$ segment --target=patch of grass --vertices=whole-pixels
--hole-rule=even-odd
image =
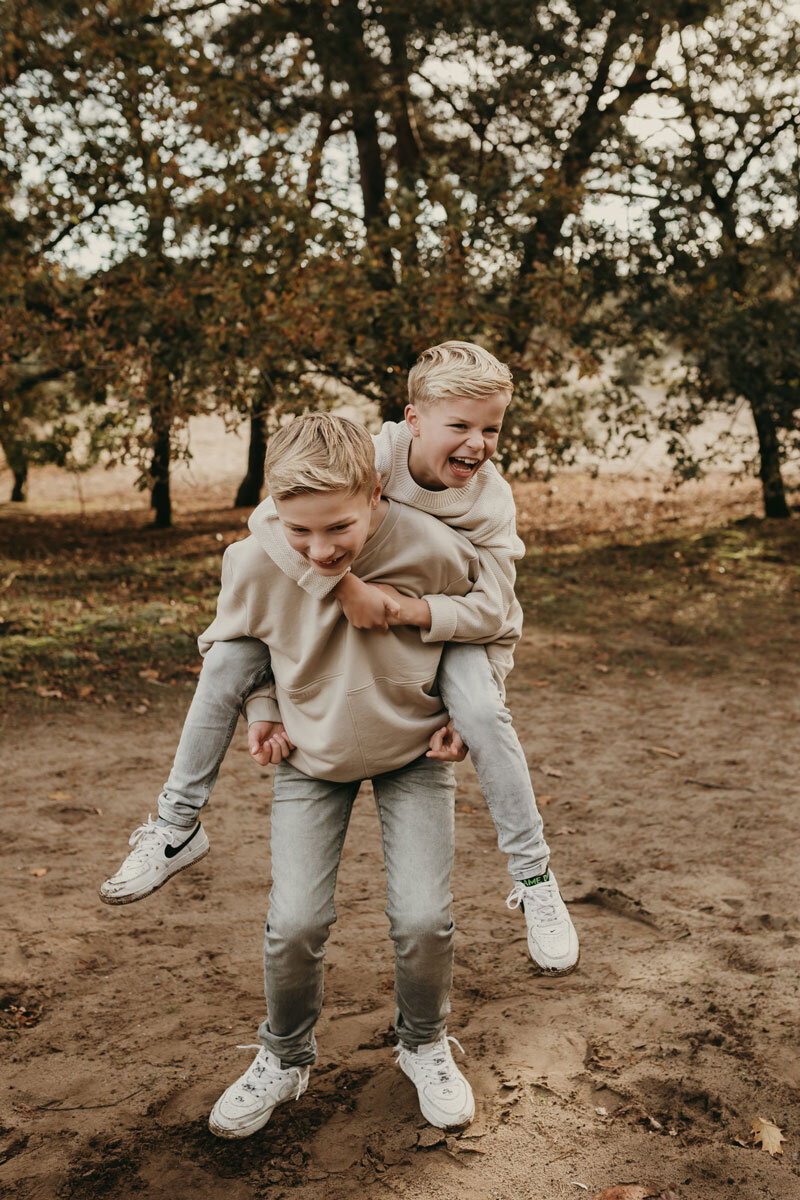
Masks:
[[[43,697],[44,693],[55,693],[53,699],[78,698],[103,702],[105,698],[150,704],[156,701],[159,687],[190,679],[200,663],[195,640],[213,617],[220,576],[221,556],[226,544],[242,536],[241,517],[227,512],[206,523],[159,533],[119,524],[114,530],[112,517],[102,520],[61,519],[57,527],[62,536],[55,546],[53,523],[42,519],[39,528],[31,529],[28,517],[23,538],[12,538],[5,527],[4,579],[0,580],[0,693]]]
[[[554,636],[567,633],[591,640],[599,657],[610,665],[626,667],[634,672],[651,667],[689,666],[703,673],[747,661],[791,659],[800,643],[800,523],[749,519],[709,530],[653,540],[595,542],[587,546],[532,548],[519,566],[518,591],[529,625]]]
[[[536,687],[540,676],[557,674],[569,686],[588,664],[599,670],[623,669],[633,675],[671,669],[704,673],[734,669],[779,674],[783,662],[797,661],[800,635],[800,523],[749,519],[715,528],[636,539],[587,539],[582,545],[533,546],[519,566],[518,585],[528,633],[546,649],[519,650],[515,687]],[[7,511],[0,516],[0,546],[5,570],[0,582],[0,691],[5,703],[55,692],[55,697],[155,705],[163,687],[191,679],[199,664],[195,638],[214,616],[223,547],[246,534],[240,512],[196,513],[172,531],[154,532],[121,512],[102,517],[15,517]],[[566,653],[549,653],[546,640]]]

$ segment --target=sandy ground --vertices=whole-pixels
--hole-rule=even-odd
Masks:
[[[561,981],[537,978],[526,956],[523,918],[503,905],[510,884],[469,761],[459,768],[457,868],[454,877],[457,944],[451,1032],[459,1038],[479,1109],[465,1134],[445,1139],[421,1122],[412,1086],[393,1063],[392,976],[377,819],[366,785],[354,813],[336,896],[340,915],[329,945],[319,1060],[302,1100],[279,1109],[265,1131],[242,1143],[220,1142],[206,1130],[207,1114],[219,1093],[248,1065],[262,1009],[260,946],[268,887],[269,774],[250,763],[240,728],[205,819],[213,851],[147,901],[115,910],[99,904],[96,887],[123,857],[128,832],[152,810],[169,765],[190,693],[174,688],[146,713],[59,703],[39,718],[10,710],[0,721],[5,806],[2,843],[3,957],[0,1022],[6,1057],[0,1135],[0,1189],[13,1200],[118,1200],[194,1196],[198,1200],[334,1200],[395,1195],[414,1200],[550,1200],[593,1195],[614,1184],[649,1182],[686,1200],[795,1200],[800,1193],[800,1041],[798,1037],[800,664],[784,662],[771,679],[781,649],[716,676],[599,674],[588,661],[579,681],[537,687],[552,636],[530,624],[508,692],[542,806],[554,866],[583,941],[579,971]],[[659,482],[579,478],[519,488],[520,524],[555,542],[632,528],[665,528],[689,507],[699,526],[720,509],[718,483],[697,484],[677,498]],[[231,455],[176,485],[177,509],[224,502],[239,474],[243,446],[232,443]],[[86,494],[86,508],[142,506],[128,479],[96,473]],[[34,472],[31,507],[75,510],[74,486],[62,473]],[[750,1125],[757,1117],[772,1118],[787,1135],[781,1158],[753,1146]],[[752,483],[731,488],[729,516],[757,509]]]
[[[339,919],[329,945],[325,1011],[319,1027],[320,1058],[305,1096],[277,1111],[268,1129],[241,1144],[220,1143],[205,1128],[212,1101],[247,1064],[262,1009],[260,943],[268,883],[269,774],[249,762],[240,729],[206,817],[213,852],[147,901],[117,910],[99,904],[95,887],[122,856],[126,832],[153,808],[182,721],[184,695],[146,716],[66,710],[33,725],[9,722],[3,730],[6,821],[3,843],[5,1083],[0,1178],[7,1196],[30,1199],[194,1195],[200,1200],[292,1196],[299,1200],[393,1194],[412,1198],[549,1200],[595,1193],[614,1183],[653,1181],[685,1197],[793,1200],[800,1191],[800,1060],[796,1027],[800,894],[797,861],[800,708],[797,687],[772,688],[757,706],[748,680],[631,683],[604,676],[575,693],[524,688],[535,671],[537,641],[531,634],[522,648],[511,699],[545,815],[555,868],[582,939],[581,967],[562,981],[537,978],[526,957],[523,920],[503,907],[508,881],[469,762],[459,768],[457,868],[454,881],[457,947],[451,1030],[461,1041],[479,1112],[463,1137],[443,1139],[421,1122],[412,1087],[393,1064],[391,971],[377,821],[367,787],[362,789],[347,842],[338,893]],[[782,1159],[751,1145],[750,1122],[760,1116],[774,1119],[788,1134]]]

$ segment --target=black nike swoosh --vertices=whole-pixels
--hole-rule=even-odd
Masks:
[[[174,847],[170,845],[165,846],[165,855],[167,858],[171,858],[175,856],[184,848],[189,844],[199,831],[201,827],[199,823],[191,834],[184,842],[179,845]]]

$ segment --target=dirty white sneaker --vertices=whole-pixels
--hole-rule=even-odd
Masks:
[[[577,966],[579,955],[578,938],[568,911],[561,897],[555,876],[548,870],[546,879],[529,887],[517,881],[506,902],[508,909],[522,907],[528,928],[527,942],[530,955],[540,972],[553,975],[567,974]]]
[[[213,1107],[208,1122],[210,1131],[217,1136],[230,1139],[247,1137],[265,1126],[276,1106],[290,1099],[298,1099],[307,1088],[309,1072],[308,1066],[283,1069],[277,1056],[260,1046],[259,1052],[248,1070],[222,1094]],[[240,1046],[241,1050],[254,1047]]]
[[[115,905],[127,904],[146,897],[165,883],[171,876],[204,857],[209,851],[208,838],[200,822],[191,830],[174,825],[160,826],[149,815],[147,823],[134,829],[128,844],[134,847],[115,874],[101,885],[99,896],[104,903]]]
[[[475,1109],[473,1094],[469,1083],[454,1063],[449,1043],[455,1043],[463,1053],[463,1049],[454,1037],[448,1037],[444,1032],[436,1042],[422,1045],[415,1052],[399,1044],[396,1048],[398,1065],[416,1086],[421,1113],[431,1125],[441,1129],[456,1129],[467,1125],[474,1119]]]

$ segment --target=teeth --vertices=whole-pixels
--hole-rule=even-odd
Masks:
[[[453,461],[461,465],[470,467],[475,465],[478,461],[477,459],[473,459],[461,458],[453,456]]]

